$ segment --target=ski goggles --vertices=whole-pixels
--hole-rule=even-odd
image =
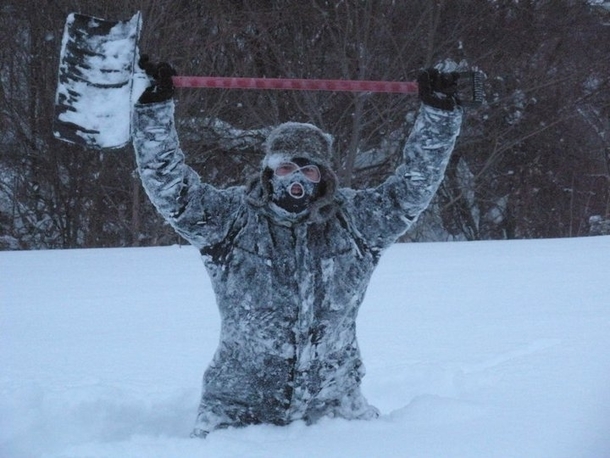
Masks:
[[[306,179],[314,183],[319,183],[321,180],[321,173],[319,167],[315,165],[311,164],[303,166],[302,167],[292,162],[281,162],[279,166],[274,169],[274,174],[279,177],[285,177],[297,171],[299,171],[304,175]]]

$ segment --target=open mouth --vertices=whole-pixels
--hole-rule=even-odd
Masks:
[[[298,183],[294,183],[290,185],[289,191],[290,195],[294,198],[300,199],[300,198],[304,197],[305,193],[304,189],[302,185]]]

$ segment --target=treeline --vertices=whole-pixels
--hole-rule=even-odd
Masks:
[[[51,130],[61,36],[67,14],[77,12],[109,19],[127,19],[140,10],[144,21],[140,49],[154,59],[170,61],[181,74],[235,76],[391,80],[413,80],[420,69],[450,58],[486,72],[486,104],[468,112],[463,132],[438,197],[407,240],[463,240],[578,236],[590,234],[590,217],[610,219],[610,20],[602,6],[582,0],[462,0],[346,0],[342,1],[234,0],[70,1],[5,0],[0,8],[0,248],[9,249],[133,246],[178,243],[177,235],[160,220],[141,189],[131,148],[115,151],[90,151],[54,139]],[[311,92],[181,89],[177,94],[177,116],[182,144],[190,163],[205,179],[219,186],[239,183],[257,170],[261,157],[260,145],[267,127],[289,120],[313,122],[334,135],[336,140],[335,163],[342,185],[359,187],[377,185],[398,164],[400,147],[414,119],[418,98],[406,95]]]

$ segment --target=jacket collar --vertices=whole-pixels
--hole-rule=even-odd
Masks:
[[[312,202],[308,210],[297,214],[291,213],[281,208],[270,200],[271,191],[269,179],[272,173],[271,169],[264,169],[260,175],[250,180],[246,190],[246,199],[249,204],[256,208],[263,214],[271,219],[274,223],[289,227],[303,223],[321,223],[326,221],[332,217],[338,208],[338,203],[336,199],[337,178],[333,172],[325,167],[322,170],[322,180],[325,186],[322,195]]]

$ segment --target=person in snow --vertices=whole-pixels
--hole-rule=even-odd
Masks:
[[[379,187],[357,190],[340,188],[330,164],[333,146],[332,137],[312,124],[289,122],[272,129],[266,140],[259,178],[246,185],[219,189],[203,181],[186,163],[175,128],[172,76],[176,72],[167,64],[154,64],[143,58],[140,63],[152,81],[135,106],[133,125],[133,139],[141,181],[153,205],[181,236],[199,249],[214,289],[221,318],[220,342],[211,363],[204,374],[202,396],[192,437],[204,437],[214,429],[263,423],[285,425],[298,419],[310,424],[325,416],[349,419],[373,419],[380,414],[362,395],[360,385],[365,372],[356,337],[356,318],[372,274],[384,250],[406,232],[430,202],[442,179],[461,126],[462,110],[456,91],[457,73],[444,73],[432,68],[422,72],[418,78],[422,104],[414,126],[404,146],[402,165]]]

